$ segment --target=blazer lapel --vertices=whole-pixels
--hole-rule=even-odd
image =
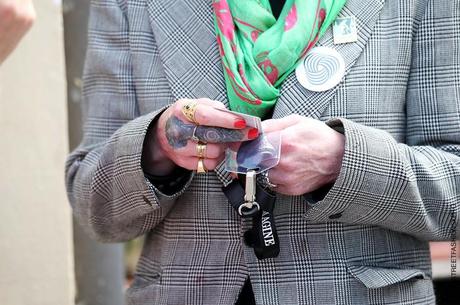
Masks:
[[[177,98],[193,98],[206,97],[220,101],[228,105],[225,82],[218,48],[215,36],[212,8],[212,0],[146,0],[150,20],[157,45],[173,95]]]
[[[281,87],[281,94],[274,109],[273,118],[280,118],[294,113],[313,118],[319,118],[326,109],[339,87],[343,85],[343,80],[362,52],[371,34],[382,9],[384,4],[385,0],[368,0],[363,2],[362,0],[348,0],[338,17],[354,16],[356,22],[358,37],[357,42],[334,45],[332,31],[332,25],[326,32],[317,43],[316,46],[325,46],[333,48],[339,52],[343,57],[346,66],[344,78],[340,84],[329,90],[321,92],[315,92],[305,89],[297,80],[294,72],[286,78]]]
[[[215,36],[212,8],[212,0],[201,1],[197,0],[147,0],[147,7],[150,20],[158,48],[173,95],[177,98],[191,98],[206,97],[218,100],[228,105],[223,71]],[[337,45],[333,45],[332,27],[328,29],[324,36],[318,41],[317,46],[328,46],[337,50],[344,58],[346,66],[345,76],[356,61],[363,50],[371,34],[385,0],[367,0],[365,4],[360,0],[348,0],[338,17],[354,16],[356,21],[358,36],[358,42]],[[319,119],[338,89],[343,83],[327,91],[321,92],[312,92],[302,87],[298,82],[293,71],[283,83],[281,89],[281,95],[274,110],[273,117],[278,118],[294,113]]]

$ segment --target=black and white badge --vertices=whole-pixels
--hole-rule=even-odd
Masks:
[[[340,83],[345,74],[345,63],[341,54],[333,48],[327,47],[315,47],[309,51],[296,68],[296,75],[297,79],[302,86],[311,91],[319,92],[328,90]]]

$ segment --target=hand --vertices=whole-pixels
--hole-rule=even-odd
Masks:
[[[4,60],[13,50],[27,31],[32,25],[35,19],[35,13],[32,2],[31,0],[0,0],[0,65]]]
[[[147,136],[147,147],[143,154],[147,158],[143,162],[144,170],[155,175],[167,175],[177,166],[196,171],[198,162],[197,151],[197,143],[191,140],[193,132],[202,142],[206,143],[206,155],[203,162],[207,170],[213,170],[224,158],[226,149],[229,144],[254,139],[258,136],[259,132],[256,128],[247,127],[243,118],[232,114],[219,111],[215,108],[226,108],[222,103],[203,98],[195,100],[182,99],[177,101],[166,110],[160,117],[156,125]],[[182,113],[182,106],[193,101],[198,103],[195,114],[195,118],[199,124],[198,126],[188,120]]]
[[[345,137],[322,122],[317,120],[296,115],[292,115],[279,119],[274,119],[263,121],[262,124],[264,132],[280,131],[282,135],[281,142],[281,158],[279,164],[269,171],[269,178],[270,182],[277,185],[275,191],[287,195],[301,195],[315,190],[325,185],[335,181],[340,171],[344,151]]]

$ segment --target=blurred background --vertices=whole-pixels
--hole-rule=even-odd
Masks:
[[[86,30],[90,0],[41,0],[34,3],[37,16],[35,24],[16,50],[0,67],[0,125],[1,145],[0,172],[1,215],[0,228],[0,305],[122,305],[124,291],[130,282],[142,243],[141,238],[125,244],[101,244],[90,240],[72,218],[64,187],[64,163],[67,153],[78,145],[81,138],[81,77],[86,46]],[[439,305],[460,305],[457,288],[460,288],[458,269],[453,272],[459,257],[459,243],[455,242],[432,243],[433,273]]]

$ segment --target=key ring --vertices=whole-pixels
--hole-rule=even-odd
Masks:
[[[252,216],[261,209],[258,203],[256,202],[251,203],[247,202],[248,203],[241,204],[238,209],[238,212],[240,216],[247,217]],[[249,209],[249,210],[245,212],[243,209],[244,208]],[[249,205],[251,206],[248,206]]]

